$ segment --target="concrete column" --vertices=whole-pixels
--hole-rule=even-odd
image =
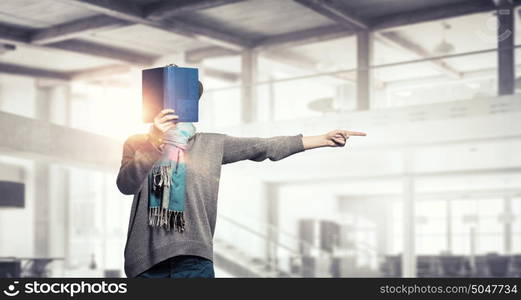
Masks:
[[[357,34],[357,106],[357,110],[367,110],[370,108],[371,92],[371,72],[370,68],[372,63],[373,55],[373,41],[371,32],[367,31],[363,31]]]
[[[3,76],[4,75],[0,74],[0,111],[3,111],[5,109],[4,106],[6,101],[4,96],[3,93],[3,88],[4,90],[3,83]]]
[[[43,121],[49,121],[50,117],[51,97],[51,92],[52,87],[38,87],[36,88],[35,111],[35,117]]]
[[[34,211],[35,221],[35,229],[34,244],[36,257],[64,257],[66,260],[68,256],[69,238],[69,226],[68,222],[69,218],[69,173],[67,169],[58,167],[52,167],[48,162],[36,160],[34,169],[35,187],[35,207]],[[68,126],[70,125],[70,88],[68,84],[67,86],[43,86],[37,88],[35,106],[36,118],[49,122],[56,122]],[[54,262],[51,266],[51,271],[53,276],[61,276],[64,266],[67,266],[67,259],[65,263],[61,262]]]
[[[51,210],[50,196],[51,180],[50,167],[48,163],[35,160],[34,165],[34,185],[34,198],[34,253],[35,257],[50,257],[50,208]],[[35,117],[43,121],[49,121],[50,113],[50,87],[36,87],[35,112]]]
[[[445,200],[446,204],[446,216],[447,220],[446,225],[447,226],[446,230],[447,248],[448,253],[453,253],[453,241],[452,226],[453,228],[452,219],[452,199],[447,199],[449,200]]]
[[[276,268],[278,263],[277,258],[278,231],[279,222],[278,217],[278,208],[279,204],[278,193],[277,185],[273,183],[264,183],[265,194],[266,198],[267,207],[266,212],[266,220],[268,225],[267,232],[267,251],[266,256],[270,265]]]
[[[336,87],[336,91],[335,102],[334,108],[342,112],[356,110],[358,105],[357,100],[356,93],[356,88],[350,84],[346,84]]]
[[[44,162],[34,162],[34,181],[35,185],[34,190],[34,245],[34,253],[35,257],[46,257],[50,256],[50,185],[50,168],[48,163]]]
[[[412,176],[406,176],[403,180],[403,243],[402,266],[402,277],[416,277],[416,266],[415,243],[415,213],[414,180]]]
[[[515,43],[514,39],[515,35],[514,23],[514,17],[515,11],[514,6],[511,0],[499,0],[497,13],[498,23],[498,83],[498,95],[507,95],[514,94],[515,88],[515,51],[514,47]]]
[[[410,175],[413,170],[413,151],[407,149],[402,151],[402,159],[404,176],[402,180],[403,222],[403,241],[402,264],[402,277],[416,277],[416,263],[415,240],[415,229],[416,225],[415,218],[415,184],[414,177]]]
[[[71,194],[70,189],[71,175],[69,169],[64,168],[60,168],[60,177],[56,179],[59,183],[56,187],[57,192],[61,192],[61,197],[57,197],[57,202],[61,204],[61,210],[57,211],[57,215],[61,216],[56,223],[59,226],[63,228],[63,232],[53,240],[60,239],[60,245],[61,251],[56,250],[56,254],[64,258],[64,261],[62,265],[65,269],[69,268],[71,264],[70,249],[70,208]],[[63,86],[65,99],[62,114],[64,125],[70,127],[72,124],[72,113],[71,109],[72,105],[72,93],[70,84]]]
[[[504,227],[504,253],[508,255],[508,254],[512,254],[512,237],[513,233],[512,226],[512,202],[511,197],[508,196],[503,199],[504,203],[503,217]]]
[[[52,272],[53,276],[61,276],[64,267],[66,269],[69,264],[68,256],[69,250],[69,200],[70,196],[69,183],[69,170],[65,168],[56,167],[51,169],[51,184],[50,193],[51,197],[50,204],[50,231],[49,238],[51,242],[50,247],[50,255],[53,257],[62,257],[66,260],[53,263]]]
[[[257,97],[256,86],[253,85],[257,80],[258,58],[258,54],[251,50],[247,50],[242,53],[241,58],[241,80],[242,84],[241,95],[241,122],[246,123],[255,122],[256,118],[256,95]]]
[[[63,87],[65,91],[65,97],[64,110],[63,108],[65,126],[71,127],[72,123],[72,114],[71,110],[72,104],[72,95],[70,83]]]
[[[275,91],[275,87],[273,82],[274,78],[272,77],[270,77],[269,90],[269,101],[268,120],[270,121],[274,121],[275,119],[275,103],[276,99],[275,98],[276,96]]]

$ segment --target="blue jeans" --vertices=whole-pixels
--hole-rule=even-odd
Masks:
[[[175,256],[160,262],[144,272],[135,277],[139,278],[213,278],[215,277],[213,265],[212,261],[202,257],[189,255],[184,255],[180,256]]]

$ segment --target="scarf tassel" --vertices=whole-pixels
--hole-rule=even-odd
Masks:
[[[176,211],[170,210],[160,207],[151,207],[148,214],[149,220],[149,225],[156,227],[165,227],[169,231],[173,227],[176,231],[180,232],[184,232],[185,226],[184,211]]]

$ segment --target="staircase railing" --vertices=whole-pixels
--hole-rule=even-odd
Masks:
[[[252,262],[262,265],[266,272],[272,272],[271,275],[276,276],[281,276],[300,277],[303,263],[303,252],[312,256],[332,259],[335,255],[335,251],[331,251],[322,248],[270,224],[255,220],[255,226],[249,226],[232,218],[225,215],[219,214],[218,220],[226,221],[218,226],[231,226],[229,230],[233,231],[237,230],[259,239],[267,247],[272,247],[274,252],[272,257],[255,256],[250,253],[244,253],[244,255],[250,258]],[[352,250],[359,251],[369,255],[377,256],[378,260],[382,259],[384,255],[379,253],[375,248],[363,243],[357,243]],[[230,247],[233,247],[240,251],[240,247],[234,247],[233,241],[222,241],[228,243]],[[260,226],[261,230],[252,228]],[[278,238],[269,238],[277,235]],[[280,264],[285,261],[288,264]],[[290,243],[285,242],[290,240]]]
[[[295,262],[300,263],[300,254],[299,249],[285,243],[271,239],[265,230],[254,229],[253,226],[249,226],[227,216],[219,215],[217,220],[222,221],[218,226],[221,228],[224,226],[228,228],[221,231],[230,231],[234,238],[242,241],[242,248],[238,243],[234,243],[231,238],[227,239],[221,239],[218,241],[228,244],[228,251],[236,255],[238,262],[243,255],[248,258],[248,263],[252,269],[258,266],[261,266],[255,269],[260,277],[263,273],[270,277],[277,277],[281,276],[286,277],[299,277],[298,273],[288,269],[281,268],[277,265],[276,261],[265,256],[265,249],[268,247],[275,249],[285,257],[291,257]],[[261,244],[264,249],[257,251],[257,255],[254,254],[255,251],[249,249],[245,250],[244,244],[250,244],[250,247],[255,247],[252,244],[258,241],[260,246]],[[263,227],[260,223],[256,227]]]

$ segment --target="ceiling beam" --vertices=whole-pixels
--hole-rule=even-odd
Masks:
[[[174,1],[168,0],[166,1],[162,1],[157,3],[153,3],[145,6],[143,10],[146,18],[154,20],[159,20],[174,16],[196,11],[212,8],[235,3],[245,1],[243,0],[182,0]]]
[[[100,0],[62,0],[62,2],[68,3],[108,16],[118,19],[128,21],[136,24],[140,24],[149,26],[170,32],[177,33],[192,37],[194,36],[187,32],[181,32],[172,28],[172,24],[166,22],[149,20],[145,18],[142,8],[131,1],[114,0],[110,1]]]
[[[89,17],[61,24],[38,30],[30,34],[29,41],[35,44],[45,44],[57,42],[73,38],[93,32],[133,24],[130,22],[102,15],[97,16]]]
[[[229,49],[240,51],[251,48],[253,43],[249,40],[232,33],[227,33],[217,29],[212,28],[208,25],[186,20],[181,21],[177,20],[171,20],[170,23],[174,30],[181,30],[181,32],[187,32],[186,37],[190,37],[191,35],[197,39],[203,41]]]
[[[261,55],[269,59],[296,69],[316,72],[318,71],[316,62],[310,60],[309,58],[298,55],[289,51],[285,51],[281,52],[274,49],[269,51],[264,51]],[[207,47],[209,48],[198,49],[187,51],[185,54],[186,61],[192,63],[201,63],[204,59],[239,55],[242,53],[228,50],[217,47]],[[353,82],[354,80],[348,76],[342,76],[341,74],[332,76],[336,79],[345,80],[343,81]]]
[[[156,28],[172,33],[178,34],[183,36],[207,41],[220,46],[236,50],[241,50],[250,46],[250,42],[235,35],[231,34],[190,22],[177,20],[165,21],[167,20],[154,20],[146,18],[142,8],[134,3],[129,1],[115,0],[108,1],[104,0],[61,0],[105,15],[139,24],[150,26]]]
[[[28,40],[30,32],[28,29],[21,27],[9,24],[3,23],[0,22],[0,42],[13,43],[28,43],[29,40]]]
[[[134,1],[114,0],[109,1],[103,0],[61,0],[61,2],[72,4],[101,14],[113,17],[119,19],[125,20],[136,23],[140,23],[144,21],[142,9]],[[150,24],[154,24],[151,21]]]
[[[317,62],[312,61],[308,58],[296,54],[288,51],[281,52],[274,49],[269,50],[271,51],[264,51],[261,55],[268,59],[287,65],[295,69],[317,72],[318,70],[317,66],[318,66]],[[203,59],[229,56],[240,55],[240,52],[227,50],[217,47],[210,47],[206,48],[192,50],[185,52],[185,58],[187,62],[194,63],[201,63]],[[340,80],[353,83],[354,79],[348,74],[345,75],[339,74],[330,76],[337,80]]]
[[[295,69],[307,71],[315,72],[319,73],[324,71],[319,70],[319,63],[307,57],[295,53],[290,50],[277,51],[268,51],[261,54],[268,59],[279,63],[284,64]],[[329,75],[323,76],[342,82],[346,82],[352,84],[356,83],[355,74],[354,73],[340,74]]]
[[[357,30],[368,30],[369,27],[364,20],[357,16],[353,14],[347,12],[335,2],[330,1],[318,0],[293,0],[296,2],[326,17],[350,29]]]
[[[408,39],[404,36],[398,32],[394,31],[390,31],[386,32],[374,33],[375,38],[386,44],[389,44],[403,50],[405,50],[421,58],[427,58],[433,56],[428,50],[416,43]],[[440,60],[434,60],[427,62],[438,70],[449,77],[457,79],[461,78],[461,73],[446,63]]]
[[[208,58],[223,57],[237,55],[241,52],[227,49],[220,47],[213,46],[209,47],[191,50],[185,52],[185,61],[192,63],[199,63],[203,60]]]
[[[202,69],[204,75],[213,78],[229,82],[238,82],[241,77],[239,73],[237,73],[211,68],[203,66]]]
[[[4,63],[0,63],[0,73],[8,74],[19,75],[38,78],[42,78],[62,80],[69,80],[70,76],[67,72],[60,72],[43,69],[30,67],[19,65]]]
[[[294,0],[299,3],[300,3],[322,15],[327,17],[345,27],[360,31],[368,31],[370,27],[367,22],[354,15],[350,14],[333,2],[321,0]],[[384,42],[389,43],[401,49],[405,50],[418,56],[424,58],[432,56],[429,52],[421,46],[407,39],[398,33],[395,32],[379,33],[374,32],[375,38],[378,38]],[[433,60],[430,63],[437,69],[453,78],[457,78],[462,77],[460,73],[442,61]]]
[[[276,48],[288,48],[331,40],[346,37],[352,36],[355,32],[347,29],[343,26],[337,25],[329,25],[320,27],[282,34],[273,36],[258,40],[254,44],[255,50],[260,51]]]
[[[337,25],[333,25],[329,26],[324,26],[305,30],[282,34],[258,40],[253,45],[255,51],[264,51],[281,48],[290,48],[298,46],[340,38],[352,36],[355,32],[345,29],[344,27]],[[229,56],[237,55],[241,52],[214,46],[203,48],[186,51],[185,58],[188,62],[196,63],[206,58]]]
[[[34,44],[30,43],[32,29],[23,28],[10,25],[0,24],[0,42],[13,43],[31,48],[51,50],[57,49],[88,55],[106,58],[127,63],[132,65],[135,64],[146,66],[150,65],[156,58],[137,53],[124,49],[85,41],[73,40],[62,41],[55,43],[43,45]]]
[[[47,47],[51,48],[64,50],[94,56],[125,62],[133,65],[144,66],[148,66],[152,64],[156,58],[154,57],[147,56],[123,49],[85,41],[72,39],[74,40],[69,40],[46,45]]]
[[[71,80],[89,80],[97,78],[107,77],[131,72],[133,68],[129,65],[111,65],[107,66],[92,68],[86,70],[78,71],[70,73]]]
[[[417,88],[447,85],[458,85],[475,82],[481,80],[493,78],[497,76],[497,68],[489,68],[475,71],[463,72],[460,79],[447,78],[447,76],[439,75],[419,78],[398,80],[399,81],[390,81],[384,82],[385,88],[389,91],[409,90]],[[516,65],[516,72],[521,72],[521,64]]]
[[[128,65],[110,65],[112,66],[100,67],[76,72],[68,73],[70,80],[85,80],[90,81],[101,78],[123,74],[138,71],[132,67]],[[219,70],[217,69],[205,67],[203,66],[201,69],[203,74],[206,76],[229,82],[235,82],[239,80],[240,74],[232,72]]]

